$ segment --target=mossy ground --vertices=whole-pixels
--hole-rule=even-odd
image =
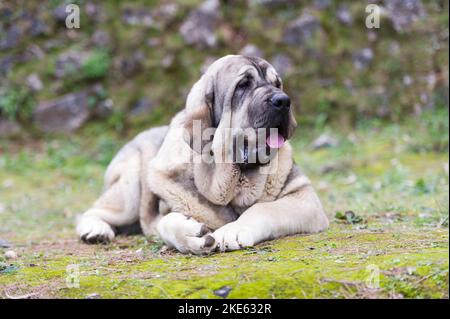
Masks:
[[[254,248],[230,253],[219,253],[203,257],[189,256],[161,249],[162,245],[158,240],[141,236],[119,237],[110,245],[90,246],[79,243],[74,232],[74,217],[87,208],[100,192],[104,169],[118,148],[137,132],[130,131],[120,135],[105,129],[102,124],[91,123],[75,136],[50,135],[38,140],[31,138],[0,142],[0,238],[9,241],[19,256],[16,260],[0,259],[0,297],[27,295],[31,297],[84,298],[93,294],[102,298],[219,298],[213,291],[224,286],[232,288],[228,298],[448,298],[448,267],[449,258],[448,237],[449,191],[448,161],[448,110],[411,119],[406,119],[400,124],[388,124],[375,121],[365,122],[352,130],[336,126],[300,127],[293,143],[296,150],[296,160],[313,181],[332,222],[329,230],[319,234],[293,236],[264,243]],[[340,146],[313,151],[309,146],[313,138],[325,131],[339,138]],[[77,265],[80,273],[79,288],[68,288],[66,282],[68,265]],[[362,223],[350,224],[334,218],[336,212],[350,211],[363,218]],[[374,288],[376,281],[379,272],[379,288]]]

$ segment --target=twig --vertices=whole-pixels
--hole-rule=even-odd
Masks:
[[[426,276],[421,278],[413,284],[417,285],[433,276],[441,273],[446,271],[448,270],[439,270],[439,271],[432,273]]]
[[[8,300],[9,299],[17,300],[22,299],[29,299],[34,296],[39,294],[37,293],[31,293],[22,295],[14,296],[10,295],[6,289],[5,288],[4,293]]]

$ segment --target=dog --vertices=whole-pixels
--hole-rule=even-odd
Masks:
[[[292,110],[289,97],[283,90],[281,78],[270,64],[261,58],[236,55],[229,55],[216,60],[194,85],[188,95],[184,109],[174,116],[169,126],[152,128],[140,134],[122,148],[114,158],[106,170],[103,193],[92,206],[77,221],[77,233],[85,243],[103,243],[111,241],[121,227],[138,223],[146,236],[157,235],[170,247],[182,253],[205,254],[215,251],[230,251],[252,246],[264,241],[299,233],[314,233],[326,230],[329,222],[322,205],[309,180],[293,161],[293,151],[289,141],[297,125]]]

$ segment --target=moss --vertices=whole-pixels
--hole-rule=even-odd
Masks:
[[[432,231],[424,235],[416,233],[403,234],[399,241],[392,233],[382,234],[363,232],[350,236],[348,227],[334,226],[329,232],[311,236],[295,236],[271,242],[255,248],[237,252],[213,255],[201,258],[179,255],[150,255],[138,261],[122,260],[110,265],[111,256],[105,256],[106,249],[97,251],[94,258],[87,256],[47,257],[35,267],[24,267],[24,263],[42,259],[42,256],[25,258],[17,272],[0,276],[0,284],[7,286],[16,282],[25,282],[30,286],[41,286],[49,282],[57,283],[59,297],[84,297],[92,293],[98,293],[104,298],[122,297],[145,298],[217,298],[212,291],[224,286],[232,287],[229,298],[292,298],[367,297],[369,293],[365,283],[368,275],[367,265],[375,265],[380,271],[380,288],[370,292],[378,297],[387,297],[394,292],[409,298],[447,297],[448,286],[448,251],[442,247],[422,247],[421,240],[427,237],[438,238],[443,245],[448,239],[448,233]],[[80,271],[80,288],[65,288],[66,266],[78,263]]]

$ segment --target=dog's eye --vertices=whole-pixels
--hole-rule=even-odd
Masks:
[[[277,88],[281,88],[281,81],[278,79],[277,78],[274,84],[275,87]]]
[[[237,88],[239,89],[243,89],[247,88],[250,84],[251,79],[249,77],[245,77],[247,78],[242,79],[238,84]]]

